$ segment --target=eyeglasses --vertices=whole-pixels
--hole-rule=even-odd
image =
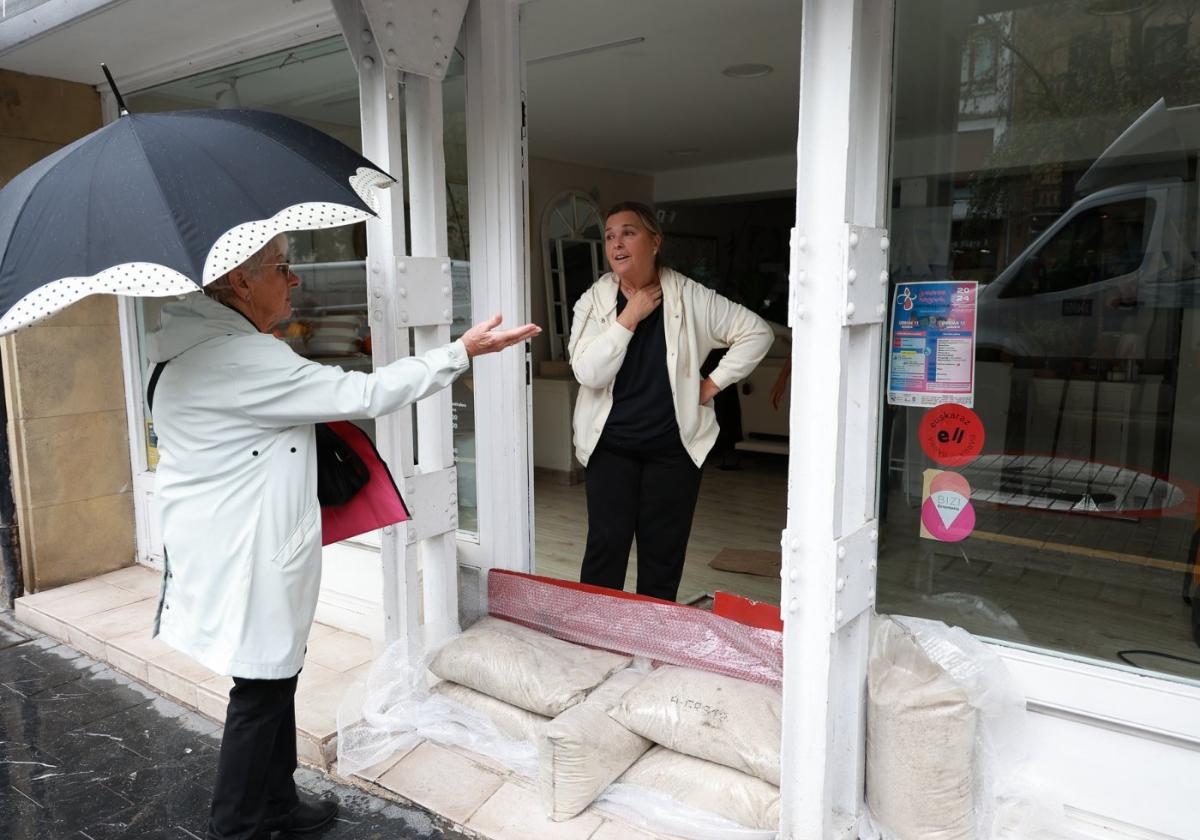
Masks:
[[[260,269],[275,267],[280,275],[285,278],[289,276],[292,270],[290,262],[279,262],[275,263],[264,263],[259,266]]]

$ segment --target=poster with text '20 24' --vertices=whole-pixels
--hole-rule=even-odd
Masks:
[[[956,403],[969,407],[973,407],[977,286],[975,282],[948,282],[900,283],[895,288],[892,310],[889,355],[888,402],[894,405],[930,407],[946,403]]]

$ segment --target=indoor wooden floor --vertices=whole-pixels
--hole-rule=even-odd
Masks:
[[[744,455],[741,471],[723,471],[710,466],[705,469],[679,594],[680,602],[720,590],[736,593],[778,605],[780,579],[712,570],[707,563],[724,548],[759,550],[777,552],[786,514],[786,460],[778,456]],[[542,479],[535,484],[535,572],[560,579],[577,580],[586,537],[586,504],[584,484],[566,486]],[[632,592],[636,587],[636,547],[632,555],[625,588]]]
[[[981,505],[976,536],[956,545],[917,539],[918,522],[912,502],[893,488],[888,520],[881,529],[878,610],[939,618],[982,635],[1114,662],[1120,650],[1151,650],[1200,661],[1200,651],[1190,637],[1187,609],[1180,597],[1181,567],[1192,523],[1165,519],[1125,522]],[[779,578],[715,571],[707,563],[724,548],[777,552],[786,513],[786,461],[780,456],[745,454],[741,472],[706,468],[679,597],[682,602],[719,589],[778,604]],[[536,572],[576,581],[587,531],[584,485],[563,486],[546,479],[535,484]],[[1200,680],[1200,665],[1141,655],[1134,660],[1152,670]],[[636,549],[627,575],[626,590],[635,590]]]

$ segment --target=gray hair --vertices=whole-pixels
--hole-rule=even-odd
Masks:
[[[203,293],[217,302],[228,306],[234,304],[236,300],[236,293],[230,281],[230,274],[234,271],[252,271],[261,267],[266,261],[267,253],[272,245],[276,245],[281,252],[286,248],[287,242],[286,234],[280,233],[271,239],[242,263],[203,288]]]

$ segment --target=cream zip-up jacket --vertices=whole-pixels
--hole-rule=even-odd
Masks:
[[[377,417],[400,409],[451,384],[470,364],[462,341],[384,366],[369,374],[322,365],[298,356],[282,340],[259,332],[243,315],[198,293],[163,308],[161,329],[147,335],[147,354],[151,362],[166,362],[154,398],[153,414],[161,454],[155,480],[166,561],[158,635],[164,641],[219,674],[258,679],[285,679],[299,672],[317,603],[322,569],[321,515],[317,497],[315,422]]]
[[[660,270],[664,327],[666,331],[667,365],[682,443],[697,466],[701,465],[717,439],[719,429],[712,403],[700,405],[700,367],[713,349],[730,348],[710,377],[721,390],[748,376],[769,350],[775,336],[765,319],[672,269]],[[617,322],[618,279],[610,272],[599,279],[576,303],[568,350],[572,369],[580,387],[573,418],[574,443],[578,459],[585,467],[600,438],[613,403],[613,386],[633,333]]]

